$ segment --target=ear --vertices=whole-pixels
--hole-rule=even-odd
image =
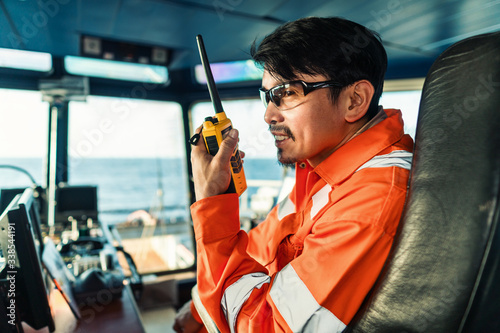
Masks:
[[[367,112],[374,94],[374,87],[369,81],[365,80],[360,80],[351,85],[350,89],[348,89],[350,99],[348,107],[345,114],[345,120],[350,123],[356,122],[357,121],[366,115],[366,111]]]

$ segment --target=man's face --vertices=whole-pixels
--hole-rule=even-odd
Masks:
[[[349,139],[350,127],[344,116],[349,106],[349,99],[344,89],[337,100],[333,102],[328,88],[324,88],[313,91],[302,97],[304,102],[292,109],[281,111],[271,102],[268,104],[264,118],[270,126],[270,131],[275,138],[275,144],[278,150],[278,161],[283,164],[290,164],[307,160],[314,168],[345,142]],[[262,80],[263,89],[269,89],[285,82],[272,76],[269,72],[265,71]],[[329,80],[325,76],[317,75],[301,75],[296,79],[311,83]]]

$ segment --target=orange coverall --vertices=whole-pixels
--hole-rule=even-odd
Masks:
[[[403,132],[403,123],[400,110],[382,110],[382,120],[351,139],[313,169],[306,162],[296,165],[296,183],[291,193],[270,212],[266,220],[248,233],[240,230],[238,195],[227,194],[206,198],[195,203],[191,207],[197,245],[198,291],[202,303],[221,332],[341,332],[349,323],[377,278],[388,255],[402,212],[405,200],[413,147],[413,140]]]

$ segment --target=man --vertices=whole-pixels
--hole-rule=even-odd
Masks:
[[[252,47],[252,56],[264,69],[261,92],[266,109],[264,117],[274,137],[280,163],[296,165],[296,184],[289,196],[275,207],[264,221],[248,234],[240,230],[237,194],[224,194],[230,181],[229,158],[237,143],[237,130],[232,130],[215,157],[209,156],[201,143],[192,150],[193,174],[197,201],[191,208],[196,236],[198,256],[198,288],[201,304],[221,332],[341,332],[353,317],[378,276],[390,250],[404,204],[413,148],[412,139],[404,133],[400,110],[383,110],[378,104],[387,63],[387,56],[378,36],[360,25],[340,18],[322,18],[310,17],[285,24],[264,39],[258,48]],[[177,331],[196,331],[200,321],[193,305],[178,314],[175,326]]]

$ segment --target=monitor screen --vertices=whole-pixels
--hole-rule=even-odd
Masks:
[[[67,221],[69,215],[78,220],[81,220],[89,218],[96,220],[98,211],[97,202],[97,186],[65,186],[57,189],[56,194],[56,221]]]
[[[0,244],[4,260],[4,264],[0,272],[0,281],[2,282],[3,300],[5,304],[13,305],[16,309],[11,313],[6,313],[14,316],[7,319],[17,323],[25,322],[33,328],[38,329],[48,326],[51,332],[55,330],[54,323],[49,306],[48,297],[49,291],[45,282],[45,276],[41,264],[41,235],[35,226],[40,223],[33,194],[33,189],[29,188],[14,198],[0,218]]]
[[[47,207],[45,206],[47,205],[45,197],[45,190],[39,186],[35,188],[33,193],[35,197],[35,205],[38,206],[36,210],[39,216],[40,220],[42,224],[46,224]],[[17,194],[22,194],[25,190],[25,188],[4,188],[0,190],[0,212],[3,212],[11,202]]]
[[[19,194],[20,194],[24,192],[25,188],[9,188],[7,189],[1,189],[0,194],[0,212],[3,212],[12,201],[18,193]]]

